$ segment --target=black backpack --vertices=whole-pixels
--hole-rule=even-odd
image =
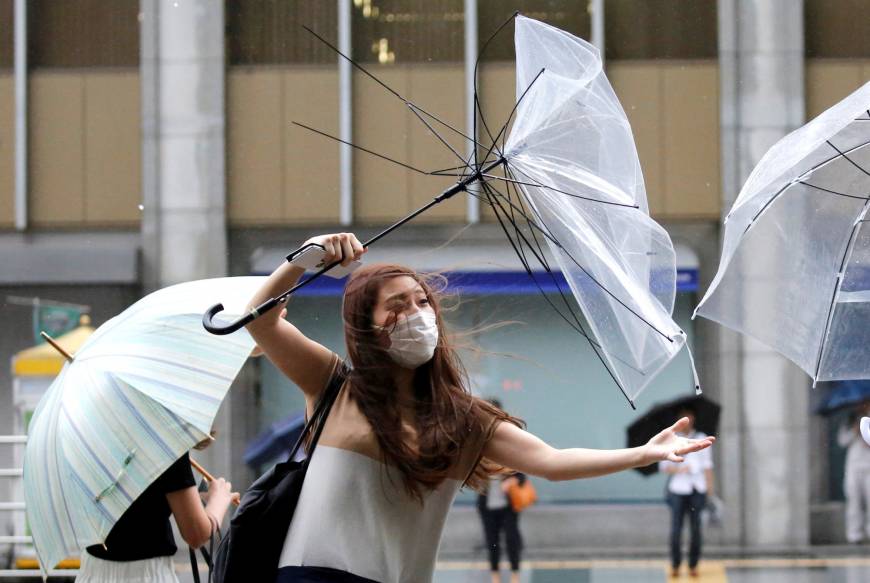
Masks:
[[[213,583],[261,582],[269,583],[275,580],[284,541],[299,498],[309,461],[325,424],[326,417],[348,373],[347,367],[343,362],[332,378],[314,412],[291,451],[287,461],[277,464],[254,482],[243,495],[239,506],[231,520],[229,529],[221,541],[213,558]],[[292,460],[312,427],[316,427],[307,458],[300,462]]]

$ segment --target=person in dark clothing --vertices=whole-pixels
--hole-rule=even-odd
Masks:
[[[511,475],[497,476],[490,478],[487,490],[478,495],[477,508],[482,521],[486,546],[488,553],[493,583],[500,582],[499,564],[501,556],[501,533],[504,532],[507,555],[511,566],[511,583],[519,583],[519,572],[520,556],[523,544],[518,524],[519,514],[512,507],[507,493],[513,481],[525,481],[525,475],[516,473]],[[502,409],[502,403],[497,399],[486,399],[495,407]]]
[[[204,508],[191,468],[189,454],[185,453],[175,462],[140,495],[112,528],[104,545],[90,545],[83,554],[81,568],[76,579],[77,583],[108,583],[121,582],[178,583],[171,560],[177,550],[169,518],[173,515],[185,542],[195,549],[209,541],[213,531],[221,522],[232,499],[231,484],[221,477],[210,482]]]
[[[504,532],[506,549],[511,569],[511,583],[520,583],[519,573],[521,553],[523,542],[519,527],[519,513],[512,508],[507,492],[513,482],[518,481],[521,485],[525,478],[523,474],[516,473],[511,475],[491,478],[487,492],[478,496],[478,509],[482,518],[492,578],[493,583],[500,583],[499,563],[501,556],[501,533]]]

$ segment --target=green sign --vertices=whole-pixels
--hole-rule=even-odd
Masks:
[[[78,327],[82,312],[79,308],[46,304],[47,305],[36,305],[33,308],[33,314],[34,336],[37,344],[45,342],[39,333],[43,331],[53,338],[60,336]]]

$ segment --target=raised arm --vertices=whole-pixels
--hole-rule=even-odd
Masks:
[[[709,447],[716,440],[712,436],[697,441],[676,435],[686,428],[689,419],[684,418],[660,433],[643,446],[629,449],[605,450],[581,449],[556,449],[532,434],[508,423],[500,423],[484,450],[484,456],[497,464],[525,473],[556,481],[596,477],[650,464],[663,460],[681,463],[683,455]]]
[[[305,336],[294,325],[280,317],[281,310],[273,309],[247,325],[247,329],[266,356],[292,381],[300,387],[310,402],[325,385],[331,372],[332,354],[330,350]],[[324,264],[341,260],[343,266],[360,257],[365,251],[358,239],[350,232],[313,237],[306,243],[317,243],[325,248]],[[265,283],[249,302],[248,309],[254,308],[271,298],[279,295],[297,283],[305,270],[286,262],[272,273]]]

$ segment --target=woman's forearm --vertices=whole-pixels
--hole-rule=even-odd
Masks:
[[[597,477],[649,464],[644,446],[629,449],[605,450],[583,449],[579,448],[556,450],[552,455],[552,459],[548,461],[547,478],[556,481]]]
[[[247,306],[248,310],[255,308],[268,300],[281,294],[297,283],[304,273],[304,269],[293,265],[288,262],[283,262],[267,279],[263,286],[252,297]],[[280,309],[272,309],[271,311],[261,316],[248,325],[248,329],[253,333],[266,326],[273,325],[278,318],[281,311]]]

